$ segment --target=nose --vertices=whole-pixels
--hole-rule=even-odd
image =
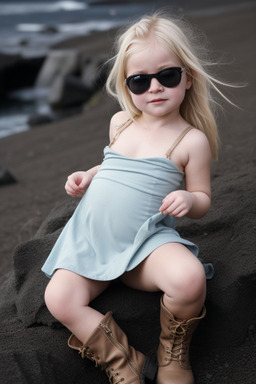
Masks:
[[[152,78],[151,80],[150,87],[148,91],[151,92],[158,92],[163,90],[163,86],[160,83],[156,78]]]

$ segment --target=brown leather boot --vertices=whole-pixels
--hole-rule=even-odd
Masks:
[[[109,379],[109,382],[113,384],[121,383],[126,384],[143,384],[153,381],[156,375],[157,365],[145,357],[142,353],[137,351],[132,347],[128,343],[127,337],[114,320],[110,311],[105,316],[102,321],[91,334],[85,344],[83,344],[73,335],[71,335],[68,341],[68,346],[73,349],[78,350],[82,357],[82,358],[86,357],[102,368],[106,373]]]
[[[160,336],[160,341],[157,354],[159,368],[158,369],[157,384],[194,384],[194,380],[189,361],[189,348],[192,335],[199,323],[201,319],[205,317],[206,311],[205,306],[200,317],[187,320],[179,321],[175,320],[174,316],[170,313],[163,303],[163,296],[161,302],[160,321],[162,330]]]

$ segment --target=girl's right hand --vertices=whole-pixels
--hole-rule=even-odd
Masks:
[[[65,185],[65,189],[68,195],[72,196],[73,197],[81,197],[84,195],[86,187],[88,187],[93,177],[89,172],[81,171],[77,171],[79,172],[75,172],[68,176],[67,181]]]

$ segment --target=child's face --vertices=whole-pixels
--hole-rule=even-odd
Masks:
[[[162,117],[167,115],[174,116],[179,113],[180,106],[185,96],[186,90],[190,88],[192,83],[191,79],[183,70],[180,83],[175,88],[169,88],[160,84],[156,78],[152,79],[148,90],[142,94],[136,95],[129,90],[130,95],[134,104],[142,113],[157,117]],[[146,44],[138,44],[138,49],[130,57],[127,62],[126,71],[126,77],[137,74],[153,74],[170,67],[183,67],[182,63],[177,58],[174,54],[170,52],[159,44],[158,44],[149,40]]]

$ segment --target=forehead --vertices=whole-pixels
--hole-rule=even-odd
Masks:
[[[130,74],[141,72],[150,73],[163,68],[167,66],[180,66],[181,64],[176,55],[170,50],[162,44],[156,41],[149,39],[150,40],[136,42],[131,45],[129,50],[128,57],[126,63],[126,72]]]

